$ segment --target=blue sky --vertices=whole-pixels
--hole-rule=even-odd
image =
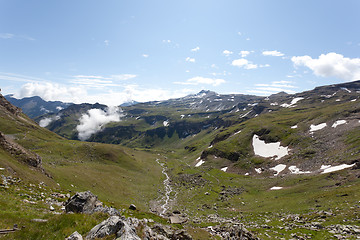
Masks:
[[[311,89],[317,86],[356,80],[360,80],[360,19],[358,15],[360,8],[360,1],[354,0],[315,0],[247,0],[206,0],[158,1],[142,0],[106,0],[102,1],[88,0],[57,0],[52,1],[38,0],[0,0],[0,85],[3,94],[13,94],[18,98],[37,95],[47,100],[58,100],[70,102],[97,102],[114,105],[131,100],[141,101],[158,100],[184,96],[205,89],[223,93],[234,93],[267,95],[283,91],[293,93]]]

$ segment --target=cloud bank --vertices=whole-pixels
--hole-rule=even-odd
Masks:
[[[247,69],[254,69],[258,68],[258,65],[256,64],[254,64],[248,61],[247,59],[241,58],[242,59],[237,59],[232,61],[231,65],[242,68]]]
[[[224,79],[219,79],[207,78],[198,76],[189,79],[184,82],[174,82],[175,84],[188,85],[193,85],[206,84],[216,86],[220,85],[226,82]]]
[[[261,53],[265,56],[273,56],[277,57],[284,56],[284,54],[276,50],[272,50],[274,51],[264,51]]]
[[[82,87],[78,86],[65,86],[57,84],[51,83],[46,83],[30,82],[23,85],[19,91],[14,94],[14,98],[22,98],[35,96],[39,96],[47,101],[53,101],[74,102],[80,102],[82,96],[86,94],[86,90]]]
[[[349,81],[356,80],[360,80],[360,58],[347,58],[340,54],[332,52],[325,54],[321,54],[316,60],[311,57],[306,55],[304,56],[295,56],[291,58],[291,59],[295,66],[303,66],[307,67],[313,71],[316,76],[325,77],[334,77],[345,80]]]
[[[58,115],[54,117],[46,117],[40,120],[39,122],[39,126],[42,127],[46,127],[52,122],[60,119],[60,115]]]
[[[121,109],[117,107],[108,107],[105,111],[100,109],[92,109],[88,110],[88,112],[82,115],[79,119],[80,123],[76,128],[78,132],[78,138],[83,141],[89,139],[91,135],[100,131],[104,125],[105,125],[110,122],[119,122],[122,115],[121,113]]]

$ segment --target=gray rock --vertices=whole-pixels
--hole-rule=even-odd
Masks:
[[[135,205],[133,204],[132,203],[129,207],[130,210],[136,210],[137,209]]]
[[[112,216],[110,217],[94,227],[90,231],[87,235],[85,239],[90,240],[98,238],[102,238],[109,235],[115,234],[123,228],[124,224],[123,220],[118,216]]]
[[[180,230],[175,231],[175,233],[173,235],[172,239],[183,240],[191,240],[193,239],[189,233],[182,229]]]
[[[67,238],[65,239],[68,240],[83,240],[83,237],[76,231]]]
[[[174,215],[170,216],[170,223],[173,224],[181,224],[186,222],[187,220],[188,219],[184,217],[179,214],[172,214]]]
[[[105,220],[90,230],[85,239],[87,240],[91,240],[101,238],[103,238],[107,236],[115,234],[117,240],[140,240],[135,231],[129,226],[130,225],[118,216],[112,216]]]
[[[117,240],[141,240],[137,235],[135,231],[125,222],[124,221],[124,225],[117,233],[118,238],[115,239]]]
[[[93,211],[94,212],[102,212],[107,214],[111,216],[119,216],[121,215],[119,211],[117,209],[110,207],[104,206],[106,207],[100,206],[96,207]]]
[[[81,213],[85,213],[92,214],[96,206],[99,202],[96,195],[92,194],[89,190],[85,192],[79,192],[77,193],[66,201],[65,206],[65,211],[68,212]]]

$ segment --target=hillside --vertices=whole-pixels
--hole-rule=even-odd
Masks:
[[[239,229],[247,229],[261,239],[356,239],[359,233],[360,165],[360,81],[342,84],[318,87],[313,90],[292,95],[281,93],[265,97],[237,95],[221,95],[207,91],[181,98],[160,102],[141,103],[121,108],[109,108],[105,105],[95,104],[72,105],[56,114],[43,116],[37,119],[51,118],[47,127],[72,140],[68,140],[40,127],[11,105],[3,103],[0,131],[24,148],[41,157],[43,170],[35,171],[47,185],[60,192],[91,190],[107,203],[122,208],[134,202],[141,210],[137,215],[149,217],[163,223],[175,221],[183,228],[195,239],[226,239],[231,234],[244,234]],[[29,168],[6,152],[1,152],[6,158],[0,164],[4,169],[11,163],[26,181],[38,181],[30,177]],[[95,128],[89,128],[87,141],[77,141],[80,132],[84,130],[85,123],[95,123]],[[9,219],[14,218],[17,210],[11,210]],[[74,227],[66,231],[67,236],[74,231]],[[13,194],[7,193],[6,198],[12,198]],[[8,205],[8,209],[16,209],[13,205]],[[89,121],[97,119],[107,119],[104,121]],[[31,216],[25,223],[30,224]]]
[[[72,216],[60,215],[62,203],[67,199],[58,196],[72,195],[76,192],[90,190],[107,204],[119,208],[126,208],[131,204],[135,204],[142,211],[138,214],[149,214],[149,203],[156,200],[158,196],[157,191],[162,184],[160,176],[162,168],[155,162],[156,158],[153,154],[112,145],[72,141],[67,140],[38,125],[22,113],[20,109],[12,105],[0,94],[0,167],[1,180],[0,209],[0,229],[7,229],[15,224],[26,227],[15,233],[8,235],[0,234],[0,238],[7,239],[43,239],[48,235],[52,239],[63,239],[80,228],[76,225],[80,224],[82,231],[88,231],[106,216]],[[34,219],[44,219],[43,223],[32,220]],[[57,227],[57,222],[62,222],[62,228]],[[36,163],[29,160],[36,159]],[[74,224],[75,220],[79,224]]]

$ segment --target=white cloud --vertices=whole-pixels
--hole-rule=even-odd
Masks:
[[[284,56],[284,54],[276,50],[272,50],[274,51],[264,51],[261,53],[265,56],[275,56],[277,57]]]
[[[258,68],[258,65],[256,64],[254,64],[250,62],[246,59],[242,58],[243,59],[237,59],[232,61],[231,65],[242,68],[247,69],[254,69]]]
[[[72,85],[46,82],[28,82],[19,89],[8,93],[14,93],[14,97],[19,98],[38,96],[47,101],[57,101],[77,103],[95,103],[97,102],[108,105],[117,105],[134,100],[140,102],[166,100],[172,98],[176,98],[185,96],[191,93],[195,93],[194,90],[186,89],[169,90],[151,86],[147,86],[141,87],[135,84],[124,84],[126,83],[119,84],[97,83],[100,87],[95,89],[91,86],[84,84],[76,84],[72,82]],[[92,76],[96,81],[96,77],[101,77],[99,76]],[[107,80],[97,79],[101,81],[105,81]]]
[[[191,52],[196,52],[200,50],[200,47],[196,46],[198,47],[196,47],[192,49],[191,48]]]
[[[112,122],[119,122],[122,115],[121,113],[121,109],[117,107],[108,107],[105,111],[100,109],[90,109],[87,113],[82,115],[79,119],[80,123],[76,128],[78,132],[78,138],[83,141],[88,139],[92,135],[95,133],[100,131],[105,124]]]
[[[312,70],[316,76],[327,77],[334,77],[345,80],[360,80],[360,58],[347,58],[340,54],[339,54],[333,52],[329,53],[320,55],[316,60],[309,56],[295,56],[291,58],[291,59],[295,66],[305,66]]]
[[[173,91],[168,90],[159,88],[146,88],[138,87],[140,86],[133,84],[135,85],[129,85],[125,86],[125,89],[119,94],[117,95],[121,96],[126,97],[126,100],[123,100],[123,102],[127,102],[131,100],[134,100],[140,102],[155,101],[166,100],[172,98],[177,98],[185,96],[189,94],[189,93],[193,93],[193,90],[187,89],[177,89]]]
[[[294,94],[296,92],[293,90],[297,88],[297,86],[293,85],[293,82],[289,81],[274,81],[270,83],[260,84],[255,84],[253,89],[249,90],[247,90],[247,92],[252,94],[269,95],[274,94],[280,92],[286,92],[290,94]]]
[[[10,81],[15,82],[33,82],[38,81],[40,82],[45,81],[45,80],[38,78],[27,76],[17,74],[2,72],[0,72],[0,80]]]
[[[40,120],[39,125],[41,127],[46,127],[54,120],[51,118],[44,118]]]
[[[225,56],[229,56],[234,53],[228,50],[224,50],[223,53]]]
[[[30,82],[32,83],[27,83],[22,86],[19,92],[15,93],[13,97],[20,98],[35,96],[39,96],[47,101],[55,101],[57,100],[65,102],[74,102],[76,103],[80,101],[85,94],[86,96],[86,91],[83,87],[79,86],[67,86],[61,85],[54,83],[44,83]]]
[[[14,37],[14,34],[8,33],[0,33],[0,38],[3,39],[10,39]]]
[[[85,85],[89,87],[90,88],[94,88],[115,87],[119,87],[123,86],[115,82],[118,81],[124,81],[132,79],[138,76],[134,74],[119,74],[117,75],[112,75],[109,77],[100,76],[92,75],[80,75],[74,76],[74,79],[70,80],[71,83],[79,85]]]
[[[250,53],[250,51],[246,51],[243,50],[242,52],[241,50],[239,54],[242,55],[240,56],[244,58],[245,57],[249,55]]]
[[[195,60],[194,58],[187,57],[185,60],[188,62],[193,62],[194,64]]]
[[[110,42],[109,40],[104,40],[104,44],[107,46],[109,46]]]
[[[39,126],[42,127],[46,127],[52,122],[56,120],[59,120],[60,118],[60,116],[58,115],[54,117],[48,117],[44,118],[39,121]]]
[[[150,56],[147,54],[143,54],[142,57],[147,58]]]
[[[198,76],[189,79],[184,82],[174,82],[175,84],[188,85],[194,85],[205,84],[210,85],[217,86],[226,82],[224,79],[219,79],[207,78]]]
[[[115,80],[129,80],[137,77],[137,75],[133,74],[121,74],[117,75],[111,75],[111,78]]]

